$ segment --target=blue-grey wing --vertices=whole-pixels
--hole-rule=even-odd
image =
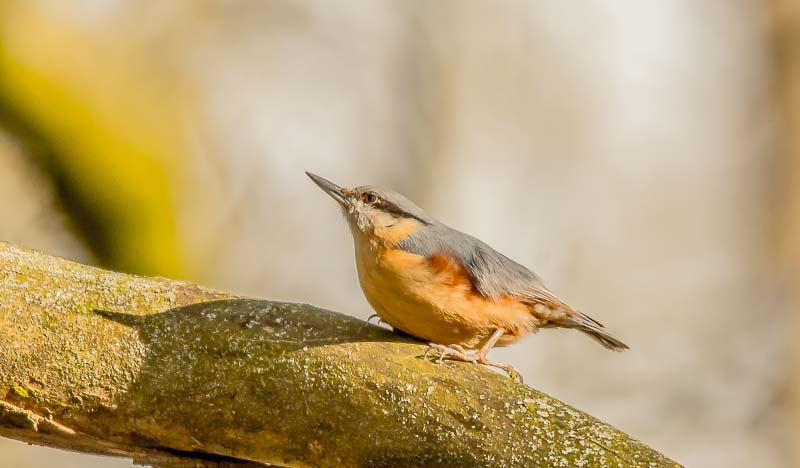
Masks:
[[[584,326],[592,328],[603,327],[599,322],[572,308],[563,302],[545,287],[541,279],[532,271],[495,250],[485,243],[469,235],[437,223],[428,226],[398,243],[397,248],[426,257],[430,257],[435,254],[446,254],[455,260],[466,269],[474,287],[479,293],[488,298],[495,299],[505,296],[521,298],[530,304],[532,311],[546,320],[555,320],[563,326]]]
[[[545,288],[540,278],[530,270],[505,256],[483,242],[469,235],[440,224],[436,224],[428,227],[398,243],[397,248],[426,257],[436,254],[446,254],[461,264],[467,271],[476,290],[488,298],[496,298],[506,295],[526,297],[531,294],[553,296]]]

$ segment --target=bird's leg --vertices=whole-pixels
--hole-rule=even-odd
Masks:
[[[480,349],[476,354],[477,358],[475,362],[488,366],[498,368],[506,372],[511,379],[522,381],[522,376],[514,367],[510,365],[489,360],[487,357],[489,351],[494,346],[504,333],[504,329],[497,329]]]
[[[490,365],[483,361],[488,361],[486,357],[488,353],[502,336],[504,334],[504,330],[500,329],[497,329],[477,352],[477,361],[485,364]]]
[[[427,357],[429,353],[436,351],[440,352],[437,362],[440,363],[446,358],[461,361],[479,363],[484,365],[501,369],[507,373],[512,379],[522,381],[521,375],[513,366],[489,360],[487,357],[488,352],[494,346],[504,333],[503,329],[497,329],[477,352],[473,354],[468,354],[460,345],[451,345],[447,346],[433,343],[429,343],[429,347],[426,351],[423,357]]]

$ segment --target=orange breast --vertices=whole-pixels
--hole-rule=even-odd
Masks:
[[[491,300],[481,295],[474,287],[466,269],[450,256],[442,253],[427,258],[397,249],[378,248],[356,242],[356,255],[360,282],[366,298],[382,319],[394,327],[424,340],[444,344],[459,344],[469,348],[477,347],[498,328],[504,329],[506,334],[499,344],[508,344],[517,340],[529,332],[535,330],[536,322],[528,307],[515,298],[507,297],[496,300]]]

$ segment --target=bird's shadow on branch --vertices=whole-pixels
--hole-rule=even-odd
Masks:
[[[204,343],[207,352],[209,345],[218,345],[220,353],[232,347],[231,339],[242,339],[268,347],[272,342],[274,349],[284,352],[305,348],[356,342],[398,342],[419,343],[414,338],[401,332],[389,330],[346,315],[305,304],[286,303],[253,299],[225,299],[198,303],[172,309],[157,314],[139,315],[101,310],[93,310],[98,315],[137,330],[143,342],[150,343],[168,338],[170,342],[196,343],[199,336],[213,339]],[[224,341],[214,343],[214,336],[224,337]]]
[[[142,363],[124,395],[109,408],[133,423],[132,431],[140,445],[161,452],[180,450],[184,456],[232,455],[216,449],[209,451],[208,447],[222,447],[229,434],[278,434],[281,440],[303,441],[294,446],[279,444],[287,458],[302,459],[309,443],[321,440],[337,440],[330,446],[342,446],[336,435],[346,427],[358,434],[360,427],[389,427],[394,414],[381,411],[370,399],[347,397],[348,382],[360,381],[361,372],[379,371],[396,372],[398,367],[383,367],[386,357],[393,356],[397,345],[420,343],[410,338],[351,317],[312,306],[250,299],[232,299],[199,303],[148,315],[141,315],[95,310],[98,315],[136,330],[143,345]],[[371,463],[380,460],[427,461],[431,455],[388,445],[378,436],[363,455]],[[148,428],[154,423],[161,428],[187,427],[196,447],[163,447],[160,441],[147,439]],[[435,454],[438,461],[447,460],[450,466],[474,466],[472,456]],[[403,355],[413,356],[424,347],[403,350]],[[323,348],[329,346],[339,350],[328,354]],[[364,371],[355,361],[357,355],[364,364]],[[402,379],[391,385],[406,385],[408,381]],[[413,438],[416,434],[409,428],[406,437]],[[368,348],[357,343],[378,344]],[[405,372],[420,372],[412,367]]]

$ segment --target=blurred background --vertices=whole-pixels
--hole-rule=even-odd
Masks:
[[[792,467],[799,418],[796,373],[798,325],[794,306],[800,281],[800,2],[789,0],[677,1],[328,1],[0,0],[0,239],[120,271],[180,278],[247,295],[311,303],[364,318],[372,313],[358,287],[349,232],[336,207],[302,172],[308,169],[343,185],[376,184],[400,190],[446,224],[474,235],[538,272],[563,299],[602,321],[633,349],[624,354],[608,353],[578,333],[550,330],[492,355],[521,369],[527,383],[618,427],[686,465],[710,467]],[[0,439],[1,467],[125,467],[130,461],[74,454]]]

